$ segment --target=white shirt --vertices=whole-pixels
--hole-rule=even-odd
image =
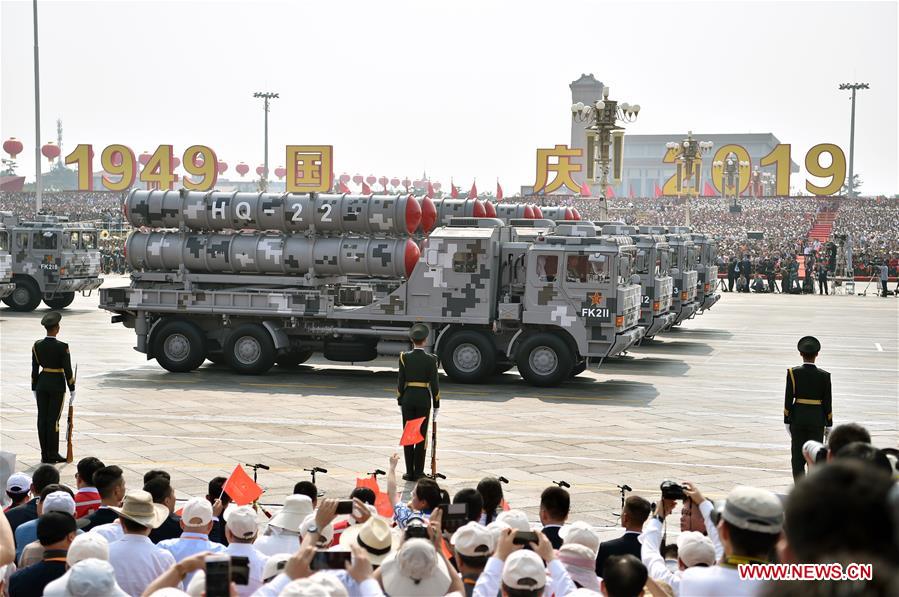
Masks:
[[[300,537],[298,533],[292,533],[279,528],[269,526],[265,535],[258,537],[254,543],[254,546],[258,551],[267,556],[271,556],[280,553],[294,553],[299,550],[300,542]]]
[[[116,522],[99,525],[90,529],[89,533],[94,533],[103,536],[110,544],[120,539],[124,536],[124,530],[119,521],[117,519]]]
[[[488,560],[484,570],[478,578],[473,590],[472,597],[495,597],[499,594],[501,586],[501,579],[504,565],[504,561],[492,556]],[[553,595],[562,596],[572,593],[577,588],[569,576],[565,567],[558,559],[553,559],[547,566],[548,579],[544,589],[544,595],[548,597]]]
[[[261,586],[251,597],[278,597],[285,586],[291,583],[291,579],[283,572],[268,583]],[[358,585],[358,594],[349,593],[351,597],[384,597],[384,594],[379,583],[370,577]]]
[[[741,580],[737,569],[719,565],[712,567],[694,567],[683,571],[679,587],[680,591],[679,597],[751,597],[760,593],[764,586],[764,582],[756,579],[748,580]]]
[[[251,595],[263,585],[263,572],[268,556],[258,551],[252,544],[230,543],[223,552],[231,556],[243,556],[249,558],[249,583],[246,585],[236,585],[239,597],[247,597]]]
[[[134,597],[139,597],[150,583],[176,563],[172,554],[154,545],[146,535],[125,534],[122,538],[110,544],[109,549],[109,562],[114,567],[116,581],[123,591]],[[182,588],[179,582],[178,588]]]
[[[216,542],[210,541],[207,534],[190,532],[184,531],[178,539],[169,539],[161,541],[157,544],[158,548],[168,551],[174,558],[176,562],[180,562],[188,557],[207,551],[214,553],[219,553],[225,551],[225,546]],[[184,586],[188,586],[195,573],[189,573],[183,580]]]

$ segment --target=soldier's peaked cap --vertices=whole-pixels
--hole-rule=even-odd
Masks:
[[[424,324],[420,323],[415,323],[411,328],[409,334],[410,338],[414,341],[423,341],[428,337],[429,331],[428,327]]]
[[[61,313],[53,311],[44,315],[41,319],[41,325],[46,328],[52,327],[58,324],[61,320]]]
[[[800,339],[797,346],[799,351],[806,354],[815,354],[820,353],[821,345],[818,339],[812,336],[806,336]]]

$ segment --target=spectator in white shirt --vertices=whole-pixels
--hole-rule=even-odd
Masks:
[[[516,530],[509,528],[501,532],[494,555],[489,558],[486,567],[477,580],[472,595],[476,597],[496,597],[502,588],[503,595],[507,595],[511,592],[520,597],[540,597],[546,594],[567,595],[577,590],[564,566],[556,558],[552,545],[547,537],[541,533],[537,533],[538,543],[529,543],[532,551],[522,550],[523,546],[515,543]],[[547,582],[550,575],[553,583]]]
[[[149,536],[150,530],[157,527],[168,517],[168,509],[163,505],[153,503],[151,494],[142,490],[134,490],[126,493],[121,507],[110,507],[118,514],[125,536],[109,545],[109,561],[115,569],[116,580],[124,592],[135,597],[140,596],[148,585],[175,563],[174,557],[167,551],[159,548],[150,541]]]
[[[249,583],[245,585],[236,585],[238,596],[245,597],[253,594],[263,583],[263,571],[268,557],[252,547],[258,533],[257,513],[251,506],[241,506],[224,512],[224,516],[226,523],[226,535],[229,543],[224,552],[230,555],[247,557],[249,561]]]
[[[157,546],[171,553],[177,563],[186,558],[201,552],[219,553],[225,551],[225,546],[209,540],[208,535],[213,525],[213,511],[212,506],[205,498],[199,497],[189,499],[183,508],[180,523],[182,534],[178,539],[169,539],[158,542]],[[187,577],[185,584],[189,584],[191,577]]]
[[[254,544],[255,548],[264,554],[271,555],[278,553],[295,553],[300,547],[300,528],[304,519],[314,511],[311,499],[304,495],[291,495],[286,498],[283,509],[273,516],[269,522],[265,533],[257,538]]]

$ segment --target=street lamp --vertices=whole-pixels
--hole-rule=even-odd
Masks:
[[[262,98],[264,101],[264,162],[262,179],[260,185],[260,191],[266,191],[267,189],[269,171],[268,162],[268,124],[269,100],[279,98],[279,94],[272,92],[257,92],[253,94],[253,98]]]
[[[698,194],[701,174],[702,155],[708,153],[714,145],[712,141],[699,141],[693,138],[692,131],[688,131],[687,138],[680,143],[670,142],[666,144],[667,149],[680,150],[680,154],[676,157],[678,170],[677,185],[679,196],[683,186],[692,187],[695,179],[695,189],[684,189],[685,201],[685,226],[691,226],[690,195],[694,193]]]
[[[740,184],[740,168],[749,168],[749,161],[739,161],[735,153],[729,153],[723,162],[720,160],[713,163],[714,168],[722,171],[722,199],[726,200],[731,197],[732,203],[730,210],[733,213],[741,211],[740,207],[737,202],[738,200]],[[728,189],[734,188],[733,196],[729,196]]]
[[[610,88],[603,87],[602,98],[589,104],[578,102],[571,106],[572,117],[575,121],[589,123],[586,127],[588,144],[587,159],[587,177],[592,183],[596,184],[596,169],[599,169],[600,198],[606,198],[610,160],[610,150],[613,134],[623,135],[624,127],[618,123],[631,123],[636,120],[641,109],[640,104],[632,104],[609,99]],[[616,144],[616,170],[620,166],[622,146]]]
[[[866,90],[870,88],[868,83],[846,83],[838,85],[840,90],[851,90],[851,115],[850,136],[849,169],[847,185],[847,197],[854,197],[854,141],[855,119],[855,113],[856,91],[864,89]]]

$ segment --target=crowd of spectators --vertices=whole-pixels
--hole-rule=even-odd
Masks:
[[[541,493],[538,522],[506,504],[500,481],[491,477],[451,495],[430,477],[406,485],[410,498],[402,501],[396,478],[397,455],[390,458],[385,497],[371,485],[358,487],[344,500],[321,498],[313,482],[299,482],[274,516],[251,505],[237,505],[227,493],[225,477],[211,479],[206,495],[175,502],[175,479],[164,470],[151,470],[140,479],[127,479],[121,468],[90,457],[79,460],[71,487],[61,480],[58,468],[47,464],[10,476],[5,489],[13,503],[0,518],[0,591],[10,597],[49,596],[202,596],[415,596],[540,597],[546,595],[664,596],[813,595],[899,595],[899,492],[896,450],[873,448],[868,431],[853,423],[836,426],[826,446],[810,440],[803,450],[810,471],[785,496],[752,486],[737,486],[719,503],[706,498],[695,483],[662,482],[658,495],[628,495],[620,513],[621,535],[603,542],[595,527],[574,519],[571,494],[554,484]],[[825,582],[743,579],[738,568],[746,564],[827,564],[835,579],[855,564],[873,564],[873,576]],[[787,574],[805,574],[809,569],[795,565]],[[668,522],[678,510],[679,523]]]

